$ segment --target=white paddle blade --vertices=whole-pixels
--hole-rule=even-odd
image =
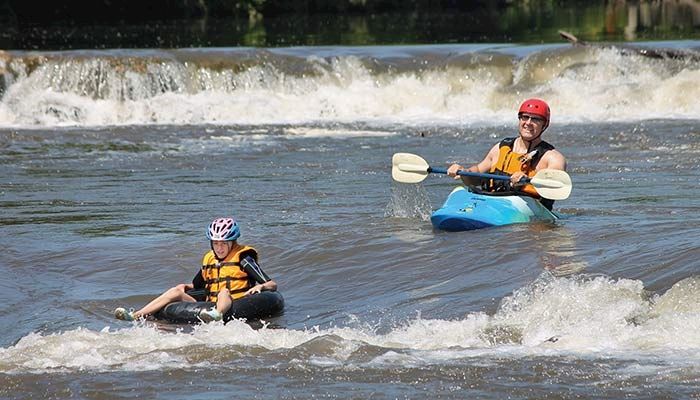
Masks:
[[[537,172],[535,176],[530,179],[530,183],[534,186],[538,193],[544,198],[554,200],[563,200],[568,198],[572,189],[572,184],[570,176],[565,171],[550,169],[545,169]]]
[[[418,183],[424,180],[428,174],[427,170],[429,167],[428,163],[421,157],[410,153],[395,153],[392,158],[392,177],[395,181],[405,183]]]

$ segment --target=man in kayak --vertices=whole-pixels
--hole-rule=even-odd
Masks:
[[[493,146],[482,161],[468,168],[462,166],[458,164],[452,164],[447,170],[448,175],[456,178],[460,177],[466,185],[480,188],[488,192],[498,192],[522,194],[538,198],[543,205],[551,210],[554,200],[541,199],[531,185],[519,183],[525,177],[533,177],[538,170],[549,169],[566,170],[566,158],[550,144],[542,140],[541,136],[550,123],[550,107],[542,100],[533,98],[524,101],[518,110],[519,130],[519,136],[515,138],[507,138]],[[496,181],[456,175],[459,170],[471,172],[511,175],[510,181]]]
[[[129,311],[121,307],[114,310],[115,317],[122,320],[131,321],[157,312],[170,303],[178,301],[210,301],[216,303],[215,307],[208,310],[202,310],[199,316],[204,321],[221,320],[224,314],[230,309],[233,300],[264,291],[273,291],[277,290],[277,284],[266,275],[257,263],[257,253],[255,249],[249,246],[238,244],[237,240],[240,236],[240,229],[236,221],[230,217],[216,219],[209,225],[206,235],[210,242],[211,250],[204,255],[201,268],[190,284],[180,284],[168,290],[137,311]],[[201,295],[192,295],[187,292],[194,289],[200,289]]]

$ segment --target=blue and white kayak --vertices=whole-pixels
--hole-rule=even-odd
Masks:
[[[450,194],[441,208],[432,213],[431,220],[432,225],[437,229],[448,231],[461,231],[479,229],[488,227],[539,221],[552,222],[559,218],[535,199],[527,196],[503,195],[490,195],[475,193],[464,187],[457,187]]]

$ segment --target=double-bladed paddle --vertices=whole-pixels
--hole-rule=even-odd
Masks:
[[[523,178],[522,183],[528,183],[532,185],[541,197],[548,199],[555,200],[563,200],[569,197],[572,189],[572,183],[570,177],[565,171],[550,169],[545,169],[538,171],[532,178]],[[447,169],[430,167],[424,159],[417,155],[408,153],[395,153],[392,158],[392,178],[398,182],[407,183],[418,183],[424,180],[429,173],[447,174]],[[469,172],[460,169],[457,174],[463,176],[468,176],[498,180],[510,180],[510,176],[484,173]]]

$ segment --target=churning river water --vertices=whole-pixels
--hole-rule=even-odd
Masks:
[[[689,57],[658,59],[603,47],[482,45],[294,48],[274,49],[141,50],[1,53],[0,123],[0,399],[83,398],[87,399],[370,398],[700,398],[700,64],[695,57],[698,42],[650,43],[689,52]],[[552,124],[544,136],[567,156],[574,187],[571,197],[554,205],[562,218],[554,224],[527,224],[457,233],[433,231],[428,218],[457,183],[437,174],[414,186],[391,182],[391,155],[396,152],[418,153],[435,166],[479,161],[495,142],[517,134],[516,108],[525,97],[542,97],[552,105]],[[277,281],[287,303],[284,314],[255,327],[239,321],[177,327],[154,321],[124,322],[112,318],[115,306],[138,307],[174,284],[191,281],[208,246],[204,233],[208,223],[219,215],[235,215],[242,226],[241,242],[258,247],[262,268]]]

